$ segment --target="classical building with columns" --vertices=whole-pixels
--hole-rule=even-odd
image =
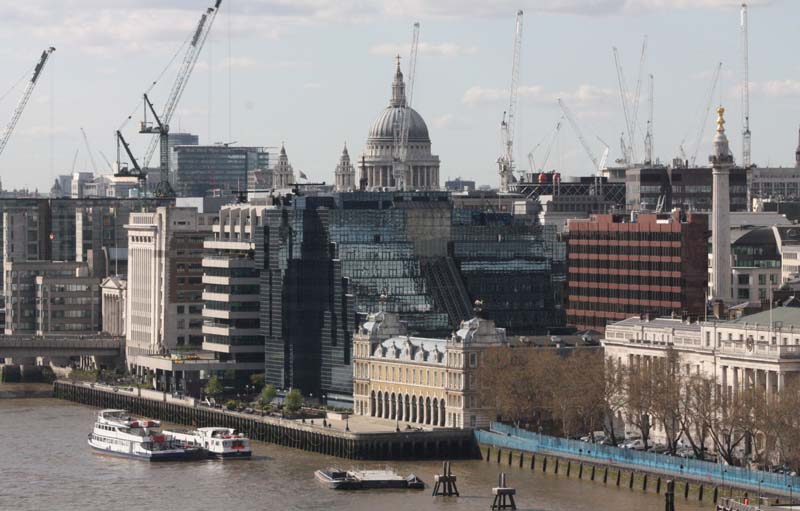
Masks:
[[[677,318],[661,318],[653,319],[633,317],[607,326],[603,342],[606,356],[628,366],[651,363],[655,360],[665,358],[670,349],[677,355],[682,372],[686,374],[701,374],[714,377],[721,393],[728,396],[746,389],[759,388],[768,399],[791,381],[800,378],[800,307],[779,307],[774,309],[728,321],[687,322]],[[656,428],[656,440],[659,432]]]
[[[496,328],[493,321],[476,318],[462,322],[458,330],[448,338],[436,339],[410,336],[396,314],[385,312],[370,314],[353,338],[354,414],[391,420],[402,425],[463,428],[486,427],[495,417],[494,410],[480,402],[477,391],[478,387],[477,374],[483,350],[507,344],[505,329]]]
[[[416,190],[439,190],[439,156],[431,154],[431,142],[426,124],[421,115],[406,104],[405,84],[398,59],[396,71],[392,85],[392,96],[388,106],[380,113],[370,128],[364,152],[359,163],[360,179],[368,191],[385,190],[411,191]],[[403,118],[408,113],[408,150],[406,160],[402,165],[395,161]]]

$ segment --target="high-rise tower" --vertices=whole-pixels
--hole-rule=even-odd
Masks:
[[[733,158],[730,152],[728,140],[725,131],[724,109],[721,105],[717,110],[718,116],[716,134],[713,141],[713,154],[708,158],[711,164],[713,180],[712,213],[712,272],[713,277],[712,288],[712,298],[716,300],[728,301],[732,299],[731,290],[731,252],[730,229],[730,207],[729,182],[730,170],[733,165]]]

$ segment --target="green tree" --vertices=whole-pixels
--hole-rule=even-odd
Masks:
[[[268,409],[271,405],[271,403],[278,393],[273,385],[270,384],[265,386],[262,390],[260,395],[259,402],[261,409],[264,410]]]
[[[216,398],[223,394],[223,387],[221,383],[216,376],[212,376],[208,381],[207,385],[204,389],[204,393],[209,396]]]
[[[303,404],[303,398],[302,394],[299,389],[293,389],[289,391],[284,399],[284,405],[287,411],[291,412],[295,412],[300,409]]]
[[[256,388],[260,389],[264,387],[265,381],[265,373],[255,373],[250,375],[250,383]]]

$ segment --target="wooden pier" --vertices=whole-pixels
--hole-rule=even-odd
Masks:
[[[333,430],[291,420],[227,411],[201,406],[193,406],[165,399],[156,400],[109,388],[58,381],[53,386],[54,397],[100,408],[124,408],[133,414],[195,427],[217,426],[237,429],[253,440],[275,444],[341,458],[356,460],[468,459],[476,459],[481,456],[471,430],[445,429],[440,430],[363,433]]]

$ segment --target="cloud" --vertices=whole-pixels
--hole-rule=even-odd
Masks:
[[[450,57],[476,55],[478,49],[474,46],[463,46],[453,42],[433,43],[420,42],[418,50],[420,55],[438,57]],[[400,55],[406,55],[410,47],[406,44],[385,43],[376,45],[370,48],[369,53],[373,55],[389,56]]]
[[[750,84],[750,89],[752,94],[765,96],[775,98],[800,97],[800,81],[792,80],[779,80],[763,82],[754,82]]]
[[[561,97],[567,104],[582,107],[603,105],[612,102],[615,96],[614,90],[583,84],[573,91],[546,92],[542,85],[523,85],[518,87],[518,96],[520,100],[530,103],[550,104],[555,105],[556,101]],[[472,106],[481,103],[489,103],[501,101],[508,101],[509,89],[487,88],[473,86],[466,90],[462,97],[462,103]]]

